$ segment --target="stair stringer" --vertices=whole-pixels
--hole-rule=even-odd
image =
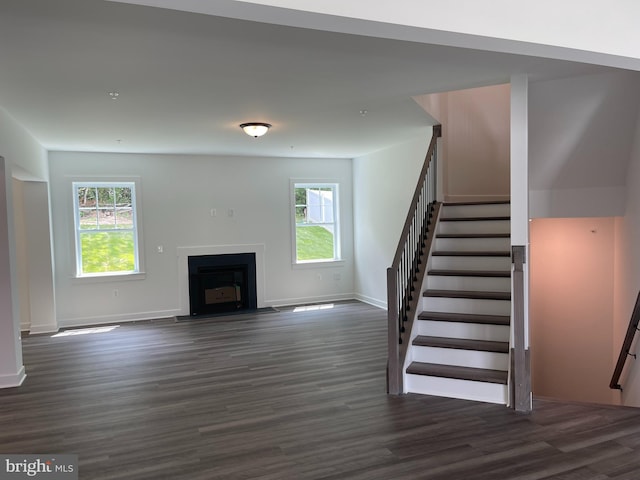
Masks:
[[[418,317],[425,310],[424,305],[428,304],[428,297],[414,313],[412,329],[408,340],[407,353],[403,367],[404,393],[416,393],[508,405],[510,401],[509,397],[510,387],[508,383],[511,364],[509,354],[499,354],[488,352],[471,351],[463,352],[453,349],[414,346],[413,341],[417,336],[434,334],[449,336],[426,322]],[[473,366],[480,368],[493,368],[506,371],[506,380],[504,384],[407,373],[407,369],[412,362],[432,362],[450,365]],[[509,342],[509,353],[511,349],[511,321],[508,326],[482,325],[450,322],[445,328],[452,327],[452,336],[457,336],[480,339],[498,339]],[[431,250],[427,259],[427,270],[419,290],[422,294],[433,280],[428,273],[434,262]],[[465,299],[457,300],[460,304],[460,312],[473,313],[479,307]],[[505,315],[511,316],[511,301],[507,305],[494,307],[499,311],[503,311]],[[488,282],[492,289],[503,288],[493,279]],[[480,250],[486,250],[486,240],[482,239]],[[480,259],[478,268],[483,268],[484,260]],[[496,221],[489,223],[491,229],[496,227]],[[435,232],[440,232],[440,217]],[[457,224],[453,232],[457,233],[459,229]],[[491,303],[491,301],[481,300],[480,303]],[[510,290],[510,278],[506,287]],[[503,260],[500,268],[504,268],[505,263]],[[443,210],[441,217],[447,217]],[[432,305],[442,301],[437,299]],[[450,228],[444,232],[452,233]],[[489,311],[490,315],[497,312]],[[441,268],[439,262],[436,268]]]

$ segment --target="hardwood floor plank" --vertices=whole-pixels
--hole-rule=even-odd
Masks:
[[[272,313],[176,322],[170,319],[124,324],[106,333],[62,337],[32,336],[23,338],[24,356],[28,376],[22,388],[0,390],[0,453],[78,453],[81,479],[101,480],[182,479],[404,480],[425,479],[534,479],[595,480],[640,478],[640,409],[573,404],[535,398],[533,414],[522,416],[503,406],[411,394],[393,397],[385,394],[386,343],[386,311],[356,302],[339,302],[333,309],[295,313],[290,309]]]

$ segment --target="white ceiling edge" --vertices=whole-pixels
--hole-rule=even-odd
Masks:
[[[640,71],[640,31],[635,24],[640,15],[640,2],[617,0],[607,9],[603,9],[601,1],[591,0],[541,0],[525,3],[508,0],[494,0],[490,3],[473,0],[452,0],[445,2],[430,0],[397,0],[392,3],[366,0],[323,0],[223,0],[105,0],[111,2],[124,3],[296,27],[455,47],[468,48],[578,62]]]

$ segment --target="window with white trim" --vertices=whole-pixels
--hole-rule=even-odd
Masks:
[[[73,182],[74,214],[76,258],[76,276],[81,277],[140,273],[139,245],[139,234],[137,226],[136,197],[135,182]]]
[[[292,183],[294,208],[294,242],[295,246],[294,259],[295,263],[321,262],[340,261],[340,251],[338,207],[338,185],[334,183],[297,183]]]

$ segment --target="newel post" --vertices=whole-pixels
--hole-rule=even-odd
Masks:
[[[397,279],[397,271],[393,268],[387,268],[387,302],[388,324],[388,354],[387,377],[387,393],[396,395],[401,394],[403,390],[402,379],[400,371],[400,348],[399,341],[400,337],[399,326],[398,296]]]
[[[526,246],[513,246],[512,247],[513,279],[513,337],[512,360],[512,381],[513,403],[514,409],[519,412],[527,413],[532,410],[530,372],[528,352],[525,343],[525,278],[525,272],[524,265],[526,261]]]

